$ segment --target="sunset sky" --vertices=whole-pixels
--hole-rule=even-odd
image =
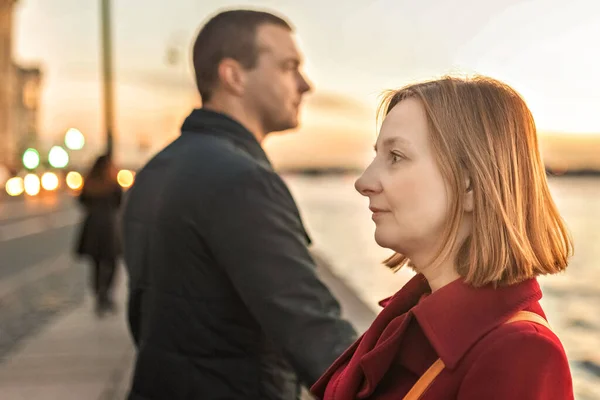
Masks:
[[[140,138],[148,138],[154,151],[176,135],[183,117],[198,103],[189,63],[190,45],[202,21],[219,8],[236,6],[269,8],[287,16],[296,26],[299,44],[306,57],[305,71],[317,89],[307,100],[299,132],[270,138],[267,143],[268,152],[277,165],[363,165],[370,156],[375,134],[375,109],[380,92],[420,79],[426,79],[449,73],[481,73],[506,81],[522,93],[530,105],[541,131],[587,134],[600,132],[600,53],[597,48],[600,35],[600,1],[594,0],[411,0],[345,1],[285,0],[238,2],[206,0],[113,0],[113,34],[115,57],[118,157],[124,161],[134,161],[148,157],[135,146]],[[87,155],[92,155],[101,143],[99,1],[63,0],[20,0],[16,5],[14,55],[20,63],[41,65],[44,73],[40,134],[47,143],[55,140],[70,127],[78,127],[89,137]],[[180,47],[184,58],[174,66],[165,61],[168,46]]]

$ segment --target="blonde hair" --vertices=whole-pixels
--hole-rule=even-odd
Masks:
[[[472,78],[445,77],[441,79],[414,84],[387,94],[380,106],[380,115],[387,115],[395,105],[407,98],[417,99],[422,103],[427,116],[431,140],[438,163],[451,194],[450,217],[446,227],[443,245],[436,257],[436,262],[446,259],[452,253],[463,214],[463,206],[466,196],[465,177],[469,177],[473,198],[472,233],[458,250],[456,262],[457,273],[468,283],[477,287],[491,283],[495,285],[509,285],[540,275],[557,273],[564,270],[573,251],[572,240],[550,194],[543,163],[538,148],[536,128],[533,117],[524,100],[514,89],[495,79],[479,76]],[[397,269],[410,264],[409,258],[401,254],[395,254],[384,262],[389,268]]]

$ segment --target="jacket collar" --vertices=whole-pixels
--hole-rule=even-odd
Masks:
[[[482,288],[474,288],[459,279],[445,286],[432,294],[429,286],[423,275],[417,274],[402,289],[393,296],[380,302],[384,308],[364,335],[341,356],[334,363],[312,388],[313,393],[322,396],[333,374],[358,353],[361,375],[363,379],[361,389],[358,395],[365,397],[372,393],[398,355],[398,351],[403,337],[411,320],[415,318],[426,338],[448,369],[453,369],[476,342],[487,333],[507,320],[518,311],[533,307],[538,313],[542,310],[533,306],[541,297],[541,291],[536,279],[531,279],[514,285],[494,288],[490,285]],[[366,343],[366,351],[361,352],[360,346]]]
[[[260,144],[252,133],[240,123],[234,119],[224,114],[201,108],[192,110],[190,115],[186,118],[181,128],[182,134],[205,134],[223,137],[229,140],[246,152],[254,159],[272,168],[270,161]]]
[[[395,340],[402,336],[412,316],[409,312],[423,294],[430,292],[427,282],[422,275],[417,275],[404,285],[402,289],[393,296],[378,303],[384,308],[379,314],[365,333],[338,358],[312,387],[311,391],[318,396],[322,397],[331,378],[337,370],[347,363],[358,353],[360,368],[365,378],[364,386],[360,394],[365,395],[373,390],[385,373],[395,357],[400,340]],[[381,343],[380,339],[383,332],[390,332]],[[359,348],[361,345],[366,348],[361,352]],[[407,313],[406,318],[402,315]]]
[[[377,318],[371,329],[375,329],[381,332],[394,315],[398,316],[408,313],[409,318],[414,316],[425,336],[447,368],[453,369],[476,342],[486,334],[506,321],[519,311],[528,308],[542,297],[541,289],[536,279],[530,279],[515,285],[494,287],[490,285],[476,289],[459,278],[432,294],[429,285],[422,274],[417,274],[398,292],[393,296],[380,302],[384,309],[380,316],[388,315],[386,318]],[[372,354],[366,357],[363,364],[366,369],[383,361]],[[398,338],[402,336],[403,330],[398,329],[392,336]],[[536,308],[536,312],[542,313],[540,308]],[[392,362],[388,351],[389,360],[385,362]],[[378,350],[376,354],[383,353]],[[387,342],[393,343],[393,339]]]
[[[494,287],[490,285],[479,288],[475,288],[465,283],[462,279],[458,279],[426,297],[414,306],[412,310],[423,332],[448,369],[453,369],[472,346],[483,336],[507,320],[517,312],[526,308],[533,302],[537,302],[542,296],[540,287],[536,279],[530,279],[514,285]],[[412,279],[424,280],[423,276],[418,276]],[[413,292],[400,297],[415,296]],[[427,288],[422,294],[431,291]]]

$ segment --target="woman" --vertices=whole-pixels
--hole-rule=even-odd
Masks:
[[[96,160],[85,180],[79,199],[80,203],[84,206],[86,214],[78,243],[77,254],[90,257],[93,262],[91,285],[96,297],[96,311],[99,316],[103,315],[106,311],[114,311],[114,305],[111,294],[117,259],[121,253],[121,249],[117,226],[117,218],[122,195],[122,190],[116,179],[116,169],[108,156],[103,155]]]
[[[507,85],[489,78],[448,78],[411,85],[390,94],[382,106],[385,116],[376,145],[376,157],[356,183],[356,189],[368,198],[376,227],[375,242],[397,253],[385,262],[391,268],[410,267],[418,273],[397,294],[381,303],[385,307],[364,335],[339,358],[311,389],[318,398],[327,400],[358,399],[564,400],[573,398],[570,369],[561,342],[548,326],[540,304],[541,292],[535,277],[564,271],[572,251],[571,239],[551,197],[538,147],[534,120],[523,99]]]

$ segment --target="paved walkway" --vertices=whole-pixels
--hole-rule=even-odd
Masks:
[[[98,319],[93,312],[93,300],[88,296],[78,308],[59,316],[35,335],[25,340],[0,367],[0,399],[5,400],[104,400],[123,399],[127,390],[133,357],[133,350],[124,319],[123,305],[118,314]],[[120,271],[115,300],[120,304],[124,304],[125,292],[125,281],[123,271]]]
[[[98,319],[93,312],[93,301],[88,295],[80,307],[58,317],[37,334],[23,342],[0,367],[0,400],[123,400],[126,396],[130,380],[133,357],[133,347],[126,327],[124,310],[126,285],[125,274],[120,269],[117,282],[116,300],[121,306],[118,314]],[[374,317],[374,313],[337,277],[332,274],[323,259],[317,255],[316,259],[320,265],[319,274],[323,280],[340,300],[346,315],[353,321],[359,330],[365,330]]]

